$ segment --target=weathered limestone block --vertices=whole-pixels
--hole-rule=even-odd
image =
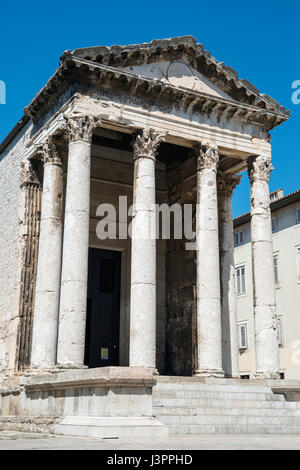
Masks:
[[[240,182],[241,176],[231,174],[227,175],[218,173],[218,193],[219,215],[220,262],[221,286],[221,304],[222,326],[222,362],[225,376],[230,377],[239,377],[239,362],[238,339],[237,314],[235,284],[234,248],[233,231],[232,208],[232,194],[234,189]]]
[[[273,168],[270,159],[263,156],[258,156],[248,160],[248,171],[251,187],[251,237],[252,257],[254,301],[255,336],[256,354],[256,373],[259,378],[277,378],[279,373],[279,354],[277,330],[275,281],[274,276],[273,257],[272,234],[269,189],[268,185],[270,174]]]

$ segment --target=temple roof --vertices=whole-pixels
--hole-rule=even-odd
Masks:
[[[167,61],[183,60],[200,72],[226,93],[233,99],[242,103],[253,105],[261,108],[271,110],[286,115],[286,119],[290,116],[290,112],[269,96],[261,93],[258,89],[247,80],[238,77],[238,72],[213,57],[209,52],[205,50],[203,45],[197,42],[193,35],[159,40],[154,40],[149,43],[145,43],[125,46],[115,45],[108,47],[104,46],[100,46],[76,49],[71,52],[73,56],[100,64],[122,69],[128,66],[146,64],[162,61]]]
[[[217,61],[192,35],[168,39],[154,40],[149,43],[121,46],[97,46],[65,51],[60,60],[59,66],[53,75],[24,110],[24,115],[0,146],[0,153],[4,149],[29,119],[37,120],[50,109],[60,96],[72,84],[94,85],[103,88],[111,87],[124,93],[135,94],[141,97],[145,97],[156,103],[167,101],[176,107],[192,110],[208,114],[213,112],[228,119],[236,119],[246,122],[253,122],[263,126],[267,132],[287,120],[291,113],[272,98],[262,93],[247,80],[239,78],[236,71],[222,62]],[[204,91],[183,86],[176,82],[146,75],[151,65],[166,63],[173,64],[179,62],[189,67],[209,84]],[[219,94],[214,91],[219,90]]]

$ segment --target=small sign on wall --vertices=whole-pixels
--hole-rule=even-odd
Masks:
[[[109,359],[108,348],[101,348],[101,360],[107,360]]]

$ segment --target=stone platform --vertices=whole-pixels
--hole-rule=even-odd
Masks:
[[[100,438],[109,437],[122,437],[130,435],[132,437],[164,437],[168,435],[168,427],[162,424],[152,416],[152,389],[156,382],[152,369],[140,367],[131,368],[123,367],[109,367],[93,369],[73,370],[49,373],[42,375],[30,375],[26,377],[14,377],[3,380],[0,386],[0,429],[36,432],[44,432],[82,436],[91,436]]]
[[[7,378],[0,382],[0,430],[50,433],[95,438],[164,438],[171,434],[300,434],[300,382],[284,380],[249,380],[188,377],[153,376],[153,369],[140,367],[105,367],[107,368],[55,371],[51,373]]]

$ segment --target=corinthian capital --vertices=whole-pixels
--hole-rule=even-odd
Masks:
[[[22,186],[29,184],[37,183],[37,179],[35,171],[33,167],[31,159],[27,159],[21,162],[21,173],[20,177],[21,185]]]
[[[197,156],[197,170],[200,171],[204,169],[210,169],[216,172],[217,172],[217,169],[219,160],[219,156],[218,147],[216,146],[210,146],[206,144],[202,145],[203,144],[196,146]]]
[[[269,182],[270,175],[273,169],[274,169],[272,163],[270,159],[262,155],[254,157],[250,157],[248,160],[248,172],[250,183],[253,183],[254,181],[261,180],[268,182]]]
[[[218,172],[218,177],[217,181],[218,185],[218,192],[220,196],[231,197],[235,188],[240,182],[242,178],[242,175],[230,174],[225,174],[221,172]]]
[[[135,159],[142,157],[153,158],[154,160],[158,151],[159,144],[165,139],[165,136],[154,131],[156,130],[149,128],[151,129],[144,129],[141,135],[137,135],[135,142],[133,146],[133,155]]]
[[[46,139],[38,149],[40,155],[44,164],[51,163],[49,164],[61,165],[62,163],[61,157],[60,157],[57,146],[54,140],[53,136],[48,136]]]
[[[100,126],[101,122],[95,116],[91,116],[82,114],[72,114],[68,115],[63,115],[66,122],[66,129],[68,133],[70,143],[71,142],[81,141],[91,143],[92,138],[92,134],[95,127]]]

